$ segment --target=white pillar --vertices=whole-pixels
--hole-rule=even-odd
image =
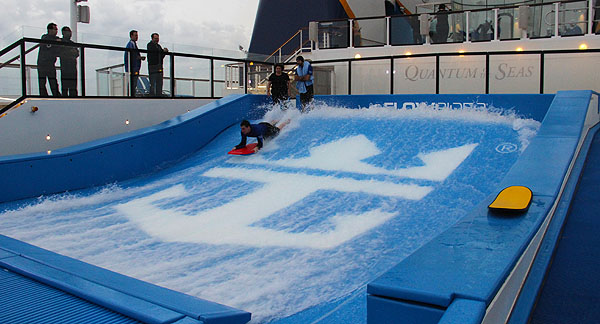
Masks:
[[[78,8],[76,0],[69,0],[70,6],[70,26],[72,33],[72,41],[77,42],[77,32],[78,12]]]

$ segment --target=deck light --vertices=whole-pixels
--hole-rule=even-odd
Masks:
[[[363,57],[358,53],[356,54],[355,54],[354,58],[357,59],[359,59]]]
[[[131,122],[127,119],[125,122],[126,125],[129,125],[130,123]]]
[[[51,137],[50,134],[46,134],[48,135],[45,137],[47,141],[50,141]]]
[[[411,55],[413,54],[409,51],[408,51],[403,54],[407,55]]]
[[[524,50],[523,49],[522,47],[518,47],[517,46],[516,51],[520,52]]]
[[[36,106],[32,106],[31,109],[31,113],[34,113],[40,109]]]
[[[581,50],[585,50],[589,48],[588,47],[587,44],[583,43],[579,45],[579,49]]]
[[[53,151],[49,150],[48,149],[47,154],[51,154],[51,152]]]

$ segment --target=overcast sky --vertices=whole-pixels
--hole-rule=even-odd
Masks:
[[[160,34],[161,43],[166,44],[174,43],[238,51],[239,44],[248,49],[259,0],[90,0],[81,4],[90,6],[91,24],[78,24],[79,33],[104,35],[116,37],[128,38],[128,30],[135,29],[140,32],[139,44],[147,44],[151,33],[156,32]],[[21,26],[30,26],[44,30],[48,22],[55,22],[60,28],[65,25],[69,25],[69,0],[2,0],[2,11],[5,13],[0,21],[0,39],[3,45],[11,44],[23,35],[19,31]],[[36,32],[35,28],[24,28],[27,30]]]

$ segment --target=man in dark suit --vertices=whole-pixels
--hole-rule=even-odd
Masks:
[[[159,34],[154,32],[151,36],[151,41],[147,45],[147,50],[148,64],[150,87],[150,96],[162,96],[163,78],[163,60],[168,50],[167,48],[162,48],[159,44]]]

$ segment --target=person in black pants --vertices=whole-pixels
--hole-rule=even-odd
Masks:
[[[141,66],[141,62],[147,58],[141,56],[140,52],[137,47],[138,35],[138,31],[132,29],[129,34],[130,36],[130,40],[125,47],[132,50],[124,53],[124,58],[125,72],[130,73],[130,84],[131,90],[130,94],[133,98],[136,96],[138,77],[139,79],[139,73]]]
[[[61,75],[62,95],[66,97],[72,97],[77,96],[77,57],[79,57],[79,52],[76,47],[66,46],[61,46],[59,54],[60,60]],[[61,41],[65,43],[73,43],[71,39],[72,35],[71,29],[65,25],[61,30],[63,36]]]
[[[283,73],[283,64],[275,64],[275,72],[270,75],[267,82],[267,96],[271,96],[274,104],[284,101],[290,97],[290,79],[287,73]]]
[[[60,96],[56,74],[56,69],[55,65],[56,59],[59,53],[57,46],[52,44],[46,44],[40,43],[39,48],[37,63],[39,90],[41,96],[48,96],[46,85],[46,81],[47,79],[53,96]],[[57,25],[53,23],[49,23],[47,26],[47,34],[45,34],[40,38],[43,40],[50,40],[57,41],[61,40],[57,37],[58,31]]]
[[[159,44],[159,34],[154,32],[151,36],[151,41],[147,45],[148,54],[147,52],[150,87],[150,96],[162,96],[163,80],[163,60],[168,50],[167,48],[162,48]]]

